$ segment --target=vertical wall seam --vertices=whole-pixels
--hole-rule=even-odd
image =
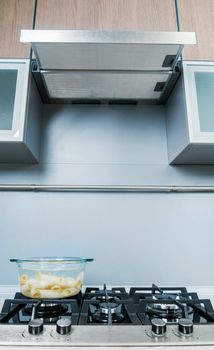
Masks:
[[[37,10],[37,2],[39,1],[35,0],[34,5],[34,11],[32,25],[32,29],[35,29],[36,18]]]
[[[178,4],[178,0],[175,0],[175,8],[176,16],[177,28],[179,32],[180,30],[180,24],[179,13]]]
[[[174,0],[175,2],[175,7],[176,19],[178,32],[180,32],[180,20],[179,13],[178,0]],[[180,56],[181,62],[182,60],[182,54],[181,52]]]
[[[34,0],[34,9],[33,16],[32,25],[32,29],[35,29],[36,20],[37,8],[37,2],[38,4],[37,0]],[[32,60],[32,54],[33,56],[32,47],[30,50],[30,60]]]

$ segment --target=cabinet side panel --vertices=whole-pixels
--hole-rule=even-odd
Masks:
[[[173,31],[177,31],[175,8],[174,0],[166,0],[162,1],[158,0],[50,0],[38,0],[36,23],[36,29],[87,29],[110,30],[148,30]]]
[[[185,98],[185,94],[183,77],[182,75],[176,85],[174,90],[170,97],[166,106],[166,125],[167,139],[168,151],[169,163],[172,163],[175,158],[184,150],[189,143],[189,134],[187,120],[187,115]]]
[[[28,164],[26,163],[36,163],[36,160],[34,156],[30,151],[24,142],[0,142],[0,163],[11,163],[15,164],[22,163]]]
[[[209,165],[214,164],[214,155],[213,144],[207,145],[209,144],[189,144],[185,150],[180,154],[178,156],[172,163],[173,164],[187,164],[196,165],[201,164],[205,165],[205,164]]]
[[[39,160],[40,144],[40,128],[41,124],[42,108],[42,102],[38,91],[33,77],[32,76],[30,77],[29,88],[28,103],[27,120],[27,124],[25,132],[25,141],[27,146],[29,150],[36,159],[37,161]]]

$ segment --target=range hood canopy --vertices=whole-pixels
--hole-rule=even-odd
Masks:
[[[21,42],[31,43],[36,59],[33,65],[33,71],[41,91],[44,101],[74,101],[119,101],[123,102],[136,100],[145,103],[151,103],[160,104],[165,102],[179,74],[178,61],[184,45],[196,43],[195,33],[187,32],[155,32],[121,31],[57,30],[21,30]]]

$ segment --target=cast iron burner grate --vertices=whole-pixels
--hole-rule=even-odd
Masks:
[[[196,293],[188,293],[186,289],[182,287],[180,288],[169,287],[161,288],[153,284],[151,289],[145,288],[139,288],[130,290],[130,293],[136,306],[136,313],[144,325],[149,324],[153,318],[159,318],[164,320],[168,323],[177,323],[180,318],[190,319],[195,323],[201,323],[214,322],[214,311],[211,304],[210,300],[205,299],[201,301]]]
[[[150,299],[151,300],[146,299],[136,306],[136,312],[143,325],[149,325],[152,319],[157,317],[163,319],[168,323],[177,323],[180,318],[184,318],[189,319],[193,321],[193,323],[203,323],[214,322],[214,311],[211,304],[210,300],[206,299],[199,299],[193,300],[187,299],[186,301],[168,300],[161,300],[161,303],[154,303],[154,300]]]
[[[124,316],[122,313],[121,299],[115,295],[116,294],[112,291],[107,289],[105,283],[103,289],[96,292],[94,296],[90,299],[89,310],[90,315],[89,318],[92,322],[99,323],[105,323],[109,324],[121,322],[124,320]]]
[[[155,318],[157,317],[166,320],[166,322],[176,322],[181,318],[188,318],[189,316],[193,311],[188,307],[182,304],[178,305],[173,301],[171,302],[167,300],[160,303],[151,303],[146,305],[145,310],[145,315],[148,315],[149,319]]]
[[[103,289],[96,287],[87,287],[85,291],[84,298],[84,300],[88,299],[89,300],[95,297],[99,299],[105,299],[106,293]],[[115,297],[115,296],[122,300],[127,300],[130,298],[124,287],[114,287],[110,289],[108,289],[106,290],[110,299],[111,296]]]
[[[101,323],[112,323],[121,322],[124,320],[124,316],[122,313],[122,307],[120,302],[121,302],[120,298],[119,298],[110,292],[112,294],[108,295],[109,291],[108,290],[104,288],[104,290],[97,293],[96,294],[95,296],[91,298],[89,308],[91,318],[94,322]]]
[[[130,325],[149,325],[152,318],[162,318],[168,323],[177,323],[180,318],[187,318],[195,323],[214,323],[214,311],[211,303],[209,299],[199,299],[196,293],[190,293],[183,287],[168,287],[160,288],[154,284],[152,287],[132,287],[129,294],[123,287],[107,288],[104,284],[104,288],[87,288],[84,295],[80,294],[74,297],[62,299],[35,299],[27,298],[19,293],[16,294],[14,299],[5,299],[0,315],[0,323],[15,324],[27,324],[36,317],[44,319],[44,323],[54,323],[60,318],[66,318],[72,321],[74,325]]]
[[[130,292],[129,294],[131,299],[132,297],[134,304],[137,304],[146,299],[150,299],[157,300],[161,302],[161,300],[181,300],[179,301],[190,299],[198,299],[198,297],[197,293],[193,292],[194,293],[189,293],[185,287],[159,287],[154,284],[153,283],[152,287],[134,287],[130,288]]]
[[[67,298],[57,299],[49,299],[50,301],[51,302],[57,300],[61,302],[61,301],[65,301],[64,300],[69,302],[70,301],[75,300],[79,306],[80,305],[81,305],[83,301],[83,295],[81,291],[79,293],[73,296],[65,297]],[[24,296],[22,293],[18,292],[14,294],[16,295],[15,296],[14,299],[25,300],[25,301],[28,300],[33,300],[31,301],[35,300],[35,299]],[[45,300],[49,300],[47,299],[42,299]]]
[[[88,324],[92,325],[105,324],[116,324],[120,325],[125,324],[141,324],[138,318],[134,313],[134,309],[131,310],[131,304],[132,302],[128,294],[123,287],[116,287],[111,289],[107,289],[105,283],[103,289],[99,288],[86,288],[83,304],[80,317],[79,324],[84,325]]]
[[[17,292],[14,299],[6,299],[3,306],[0,316],[0,323],[21,324],[27,324],[32,319],[36,317],[44,319],[44,323],[55,323],[58,319],[62,317],[71,319],[73,324],[78,324],[79,316],[81,308],[80,299],[72,297],[73,298],[57,299],[33,299],[24,297]],[[21,299],[17,299],[20,295]]]
[[[111,323],[114,323],[121,322],[124,320],[124,316],[122,313],[122,305],[121,305],[116,302],[111,301],[107,302],[103,302],[102,300],[102,302],[96,305],[95,310],[91,311],[92,316],[91,316],[93,321],[99,323],[109,323],[109,312],[111,316]],[[92,307],[94,307],[94,305],[90,305],[90,309]]]

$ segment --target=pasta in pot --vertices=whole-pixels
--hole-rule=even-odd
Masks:
[[[59,285],[54,285],[50,287],[51,290],[56,291],[60,291],[61,290],[61,286]]]
[[[20,285],[22,294],[28,297],[35,298],[63,298],[71,296],[78,294],[82,286],[83,278],[84,277],[83,272],[79,274],[76,279],[69,277],[61,277],[50,273],[46,274],[38,272],[32,277],[34,278],[29,278],[27,274],[20,275]]]
[[[72,287],[74,288],[68,288],[63,290],[62,293],[63,297],[69,297],[67,296],[78,294],[76,293],[77,289],[78,288]]]
[[[31,297],[36,298],[41,298],[41,294],[39,290],[37,289],[31,289],[30,291]]]
[[[20,283],[21,285],[26,283],[28,279],[28,278],[27,274],[24,274],[20,276]]]

